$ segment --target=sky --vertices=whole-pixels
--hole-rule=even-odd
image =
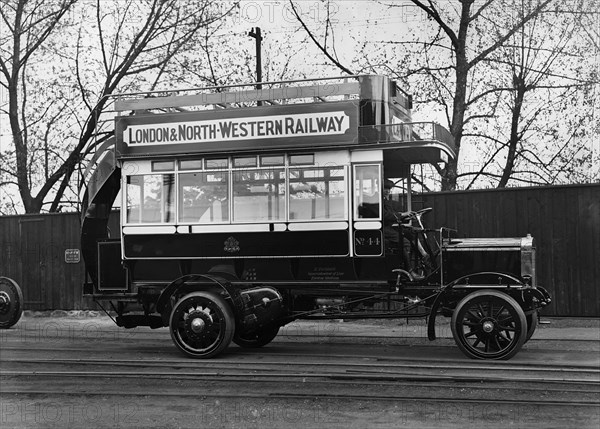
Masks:
[[[298,0],[294,2],[307,26],[321,37],[326,21],[330,21],[334,29],[335,51],[341,63],[353,69],[352,59],[357,55],[357,46],[360,40],[383,41],[404,39],[410,31],[425,31],[429,20],[423,12],[407,0],[381,1],[338,1]],[[263,38],[263,55],[268,60],[274,61],[278,55],[285,56],[291,52],[286,51],[294,40],[299,41],[307,39],[306,33],[301,29],[288,1],[258,1],[242,0],[233,21],[234,27],[223,27],[221,36],[223,43],[242,43],[250,53],[254,50],[254,41],[247,33],[255,27],[261,27]],[[291,65],[308,76],[316,77],[342,75],[341,71],[331,66],[324,66],[328,61],[312,42],[307,42],[294,56]],[[0,150],[10,143],[11,138],[6,116],[0,114]],[[445,125],[445,116],[430,111],[414,113],[413,120],[433,120]],[[4,88],[0,87],[0,104],[5,104],[7,100]],[[600,168],[600,142],[597,142],[596,155],[598,162],[595,168]],[[224,11],[230,6],[231,2],[224,1],[222,7]],[[462,156],[468,155],[464,151]]]

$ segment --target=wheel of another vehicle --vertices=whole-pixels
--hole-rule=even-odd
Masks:
[[[248,348],[259,348],[266,345],[272,341],[277,335],[279,331],[279,326],[275,326],[273,327],[268,327],[254,332],[241,334],[237,333],[234,335],[233,342],[241,347]]]
[[[222,296],[215,293],[199,291],[190,293],[181,298],[175,305],[171,313],[169,326],[172,339],[178,349],[188,356],[196,358],[210,358],[216,356],[228,347],[234,335],[235,327],[235,321],[232,309]]]
[[[21,289],[15,281],[6,277],[0,277],[0,329],[8,329],[17,323],[22,315],[23,307],[23,297]]]
[[[529,341],[530,337],[531,338],[535,331],[538,325],[538,314],[537,310],[530,314],[526,315],[527,329],[527,334],[525,342]]]
[[[451,328],[456,344],[466,356],[476,359],[509,359],[515,355],[526,341],[528,326],[524,312],[516,300],[503,292],[491,290],[479,290],[468,295],[459,302],[452,315]]]

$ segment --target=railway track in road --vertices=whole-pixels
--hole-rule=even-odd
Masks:
[[[407,401],[447,403],[464,403],[466,398],[459,398],[432,396],[395,395],[364,395],[321,393],[308,393],[304,394],[294,393],[271,393],[267,394],[245,393],[226,393],[220,394],[211,392],[202,396],[213,398],[254,399],[322,399],[383,401],[388,402]],[[600,408],[599,402],[586,401],[558,400],[547,401],[523,399],[516,400],[508,399],[502,399],[468,398],[469,403],[496,405],[541,406],[583,407]],[[105,390],[97,392],[85,392],[84,396],[95,396],[134,397],[138,396],[151,397],[199,397],[198,393],[174,392],[130,392],[119,390]],[[54,389],[19,391],[9,390],[2,392],[8,395],[47,396],[81,396],[82,392],[67,392]]]
[[[468,402],[503,404],[526,404],[542,406],[564,405],[600,408],[600,402],[597,398],[600,391],[600,383],[593,381],[547,379],[525,380],[499,380],[450,375],[442,378],[437,376],[407,376],[403,374],[362,374],[287,372],[272,372],[268,374],[256,374],[251,371],[229,373],[221,368],[218,372],[208,370],[191,372],[171,371],[144,372],[140,371],[38,371],[0,371],[0,378],[4,379],[2,394],[27,395],[149,396],[166,396],[170,397],[208,395],[212,397],[247,398],[319,398],[388,401],[421,400],[437,402]],[[117,383],[124,385],[125,379],[153,385],[160,384],[164,389],[154,390],[106,389],[106,385]],[[208,392],[194,389],[168,389],[172,383],[192,385],[200,379],[203,385],[219,386],[223,393]],[[260,394],[240,391],[239,386],[263,385],[280,386]],[[39,389],[39,385],[56,385],[56,380],[69,386],[83,381],[83,388],[69,388]],[[426,394],[432,390],[439,391],[450,390],[463,393],[458,397]],[[395,389],[400,386],[410,389],[410,394],[398,394]],[[503,391],[504,398],[489,397],[490,392]],[[358,386],[361,390],[360,394],[348,393],[348,387],[352,390]],[[562,395],[575,395],[578,399],[563,399]],[[260,388],[248,388],[249,391],[265,391]],[[307,392],[298,393],[298,386]],[[531,399],[531,397],[539,398],[542,393],[545,399]],[[228,391],[227,386],[238,386]],[[376,394],[383,390],[386,394]],[[339,390],[344,393],[331,393]]]
[[[328,362],[323,355],[308,361],[304,355],[302,361],[288,361],[285,356],[275,354],[259,359],[251,359],[241,355],[237,358],[199,361],[184,359],[146,359],[135,361],[125,359],[67,358],[44,359],[40,358],[3,358],[0,376],[6,382],[3,393],[22,394],[49,393],[66,395],[64,390],[38,390],[31,385],[45,379],[50,384],[55,380],[85,380],[85,384],[114,379],[132,379],[164,383],[203,381],[227,385],[258,384],[317,386],[313,393],[305,394],[312,397],[342,397],[381,400],[414,400],[415,392],[408,395],[364,393],[360,395],[337,395],[325,392],[317,393],[319,384],[330,388],[337,386],[341,389],[354,385],[374,387],[391,390],[397,385],[426,386],[425,390],[438,389],[468,389],[471,394],[468,399],[482,403],[493,402],[508,404],[526,402],[530,404],[547,405],[563,403],[578,406],[600,407],[600,369],[588,367],[572,367],[566,368],[542,364],[537,367],[530,365],[503,363],[498,364],[451,362],[441,360],[429,360],[415,363],[407,360],[371,358],[369,362],[359,362],[348,358],[327,356]],[[508,398],[514,398],[515,394],[506,392],[520,392],[521,399],[487,398],[485,393],[495,389],[502,389]],[[449,397],[417,396],[424,400],[449,402]],[[574,394],[579,399],[556,401],[556,395]],[[527,399],[528,394],[537,397],[543,392],[547,399],[531,401]],[[279,391],[274,396],[293,397],[295,393]],[[108,394],[102,387],[96,394]],[[179,392],[170,392],[167,396],[177,396]],[[237,397],[235,392],[225,394]],[[268,398],[272,394],[258,396]],[[7,389],[6,383],[14,384]],[[464,394],[459,400],[465,400]]]
[[[586,366],[572,367],[545,364],[527,365],[493,364],[467,364],[460,362],[450,364],[442,359],[415,362],[401,359],[370,359],[369,363],[353,362],[329,362],[305,359],[314,356],[302,355],[303,361],[288,362],[283,374],[291,374],[290,365],[296,371],[307,367],[314,373],[315,368],[321,369],[320,376],[335,376],[348,375],[349,377],[365,375],[384,378],[389,376],[408,377],[423,379],[435,379],[503,381],[566,382],[600,384],[600,369]],[[49,359],[27,358],[15,358],[3,359],[2,362],[9,364],[16,364],[20,367],[30,365],[61,365],[72,366],[83,365],[89,369],[89,365],[131,368],[146,368],[154,370],[158,368],[171,368],[195,370],[200,369],[209,369],[218,370],[217,375],[232,374],[262,373],[267,376],[270,371],[276,370],[281,372],[282,362],[277,360],[253,360],[244,358],[237,359],[198,360],[182,359],[151,359],[133,362],[125,359],[109,359],[53,358]],[[316,355],[320,359],[337,357],[329,355]],[[18,371],[14,373],[26,375],[28,371]],[[327,368],[332,368],[332,372],[327,372]],[[280,358],[285,355],[272,355]],[[296,374],[306,374],[306,372],[297,372]],[[336,356],[341,359],[345,356]],[[122,371],[113,371],[118,374]]]

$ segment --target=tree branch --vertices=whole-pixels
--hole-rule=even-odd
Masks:
[[[315,44],[331,62],[344,72],[350,75],[355,74],[336,60],[336,59],[332,57],[324,46],[320,44],[301,18],[296,9],[292,0],[290,0],[290,4],[293,11],[296,17],[301,24],[304,29]]]
[[[536,7],[517,24],[504,35],[497,40],[491,45],[474,58],[468,63],[467,68],[471,68],[485,58],[492,52],[499,48],[503,43],[509,39],[520,29],[529,21],[539,14],[552,0],[545,0]]]

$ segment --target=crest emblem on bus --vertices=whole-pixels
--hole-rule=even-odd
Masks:
[[[231,236],[225,240],[224,245],[224,251],[230,253],[235,253],[240,251],[239,242],[233,237]]]

